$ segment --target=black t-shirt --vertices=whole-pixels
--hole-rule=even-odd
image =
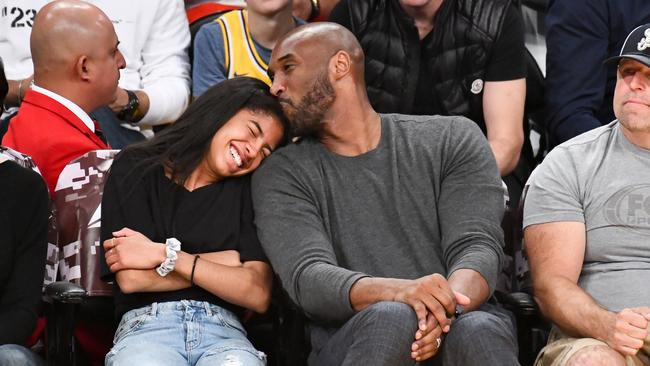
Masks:
[[[140,232],[156,243],[164,243],[167,238],[176,237],[182,244],[182,250],[190,254],[228,250],[237,250],[240,254],[241,261],[267,261],[258,240],[253,221],[253,213],[250,192],[250,177],[224,179],[190,192],[167,178],[161,166],[144,176],[133,169],[135,159],[122,153],[114,162],[104,189],[102,204],[102,242],[112,237],[112,232],[126,227]],[[115,283],[115,305],[118,318],[126,312],[156,302],[178,301],[184,299],[206,301],[240,313],[241,309],[196,286],[178,291],[123,294]],[[103,279],[108,280],[114,278],[103,261]]]
[[[38,306],[40,303],[45,267],[47,248],[47,236],[49,209],[49,200],[45,182],[38,174],[11,161],[0,162],[0,344],[22,344],[32,332],[36,324]]]

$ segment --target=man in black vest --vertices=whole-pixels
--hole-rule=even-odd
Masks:
[[[517,166],[523,142],[523,118],[525,95],[525,52],[523,38],[523,26],[520,13],[511,0],[341,0],[328,19],[346,27],[358,38],[366,56],[365,78],[371,103],[378,112],[423,115],[461,115],[469,118],[478,124],[487,137],[501,175],[506,176]]]

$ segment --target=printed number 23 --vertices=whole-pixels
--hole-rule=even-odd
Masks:
[[[23,9],[14,6],[11,10],[11,15],[16,15],[15,19],[12,21],[11,26],[12,28],[25,27],[25,26],[32,27],[34,18],[36,14],[36,10],[32,9],[23,10]]]

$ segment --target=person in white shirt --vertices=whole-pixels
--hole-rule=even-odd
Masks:
[[[189,103],[190,67],[187,49],[190,43],[190,34],[182,0],[140,0],[136,1],[114,0],[88,0],[103,10],[113,23],[120,42],[119,50],[124,54],[127,66],[121,73],[116,100],[105,109],[91,113],[100,123],[112,147],[120,148],[127,144],[153,135],[152,127],[169,123],[177,119]],[[9,84],[9,92],[5,101],[7,107],[18,106],[29,88],[33,72],[29,41],[33,19],[40,8],[51,0],[0,0],[0,56],[5,60],[5,70]]]

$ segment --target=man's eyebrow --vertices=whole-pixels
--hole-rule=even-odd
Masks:
[[[287,54],[279,58],[278,57],[278,62],[282,62],[286,60],[294,57],[293,54],[289,53],[290,54]]]
[[[295,58],[293,57],[295,56],[291,53],[288,53],[278,58],[276,62],[281,63],[289,59]],[[272,80],[275,73],[272,69],[270,65],[269,66],[267,70],[267,74]]]

